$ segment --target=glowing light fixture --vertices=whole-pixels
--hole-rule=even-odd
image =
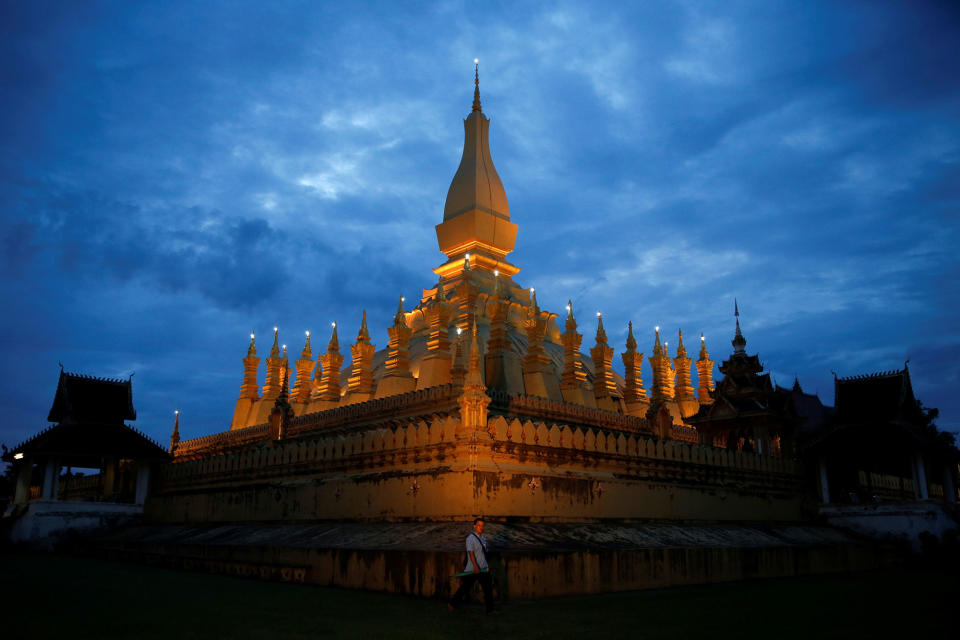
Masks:
[[[309,337],[310,335],[310,331],[308,330],[305,331],[306,337]]]
[[[178,409],[174,411],[175,415],[179,415],[179,409]]]
[[[278,331],[278,327],[276,325],[274,328],[275,333],[276,332]]]
[[[658,326],[656,326],[655,329],[657,331],[659,331],[660,327]]]
[[[331,324],[333,328],[336,328],[336,322],[332,322]]]
[[[494,270],[494,274],[496,278],[497,277],[499,276],[499,272],[498,270]]]
[[[13,457],[14,459],[19,460],[24,458],[24,454],[21,452],[17,452],[19,453],[15,453]]]
[[[405,297],[401,296],[401,301],[405,301]]]
[[[252,332],[250,335],[251,340],[253,340],[255,336],[254,332],[253,334]]]
[[[475,64],[478,64],[479,60],[478,62],[478,58],[475,58],[474,61]]]
[[[462,334],[462,329],[461,327],[457,327],[457,334],[460,335]]]
[[[601,317],[602,317],[602,313],[599,311],[597,311],[596,314],[598,318]]]

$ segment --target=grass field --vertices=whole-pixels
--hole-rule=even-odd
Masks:
[[[267,582],[54,555],[0,554],[0,636],[7,638],[375,638],[388,637],[403,638],[667,638],[873,638],[960,638],[960,577],[928,568],[704,586],[650,591],[505,603],[499,616],[486,617],[478,605],[450,614],[443,602],[386,594]]]

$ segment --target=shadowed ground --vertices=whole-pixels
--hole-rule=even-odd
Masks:
[[[854,574],[763,581],[507,603],[499,616],[485,617],[480,607],[470,607],[451,615],[439,601],[376,593],[257,581],[64,556],[7,553],[0,556],[3,637],[192,638],[309,638],[313,637],[480,638],[544,637],[557,638],[726,638],[751,637],[804,638],[957,638],[959,577],[949,572],[916,568]]]

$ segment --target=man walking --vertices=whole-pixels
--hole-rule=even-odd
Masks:
[[[467,563],[461,578],[461,584],[448,605],[449,611],[455,611],[459,603],[469,592],[475,582],[479,581],[483,590],[485,607],[488,615],[496,612],[493,607],[492,584],[486,555],[488,550],[486,541],[483,535],[484,523],[483,518],[476,518],[473,523],[473,530],[466,539]]]

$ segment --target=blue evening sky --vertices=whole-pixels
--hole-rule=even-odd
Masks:
[[[414,300],[436,281],[430,269],[443,261],[434,233],[460,153],[473,87],[473,57],[480,57],[482,104],[491,121],[491,147],[519,232],[512,261],[523,269],[516,282],[536,288],[542,306],[558,313],[572,297],[588,350],[600,309],[612,343],[621,351],[629,319],[648,353],[658,324],[672,345],[681,327],[693,352],[701,330],[716,361],[730,354],[735,296],[749,347],[783,386],[799,382],[832,404],[832,370],[843,376],[899,368],[908,359],[919,399],[941,409],[940,428],[960,431],[960,70],[960,5],[955,2],[553,2],[549,3],[51,2],[8,0],[0,5],[0,294],[3,373],[0,441],[11,446],[45,426],[61,360],[69,371],[133,378],[138,428],[166,443],[177,406],[184,438],[228,429],[251,327],[264,354],[275,323],[295,358],[309,328],[316,348],[326,344],[330,320],[340,321],[342,344],[352,341],[364,307],[380,348],[400,294]]]

